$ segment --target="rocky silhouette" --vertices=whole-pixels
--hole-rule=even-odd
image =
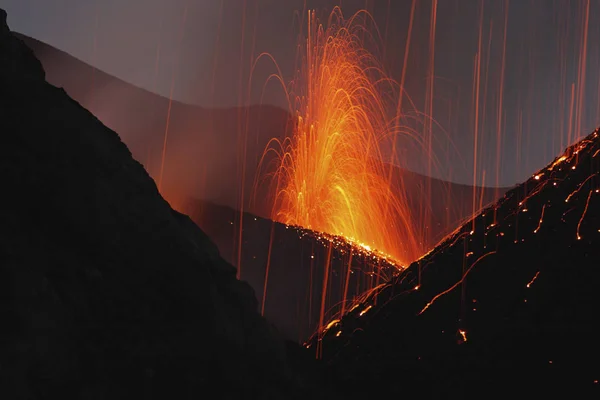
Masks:
[[[422,397],[457,396],[507,390],[513,394],[540,396],[555,393],[557,388],[566,389],[575,397],[597,395],[599,391],[600,369],[596,361],[600,355],[597,339],[597,321],[600,308],[600,251],[598,245],[600,241],[600,132],[596,131],[569,148],[549,165],[536,173],[526,182],[507,192],[503,198],[466,223],[431,252],[414,263],[402,274],[381,286],[351,312],[312,338],[306,346],[327,363],[331,380],[349,396],[418,395]]]
[[[256,309],[258,304],[251,286],[236,279],[236,270],[220,256],[216,246],[188,217],[172,209],[160,195],[153,180],[116,135],[63,91],[46,82],[43,68],[31,51],[9,31],[4,10],[0,10],[0,133],[2,193],[0,197],[0,317],[0,396],[7,399],[64,399],[201,398],[211,392],[215,398],[285,398],[302,393],[292,364],[288,362],[286,344]]]

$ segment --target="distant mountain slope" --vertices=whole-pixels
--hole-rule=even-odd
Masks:
[[[170,200],[175,202],[183,196],[195,196],[238,209],[241,183],[241,150],[245,143],[247,149],[246,192],[248,198],[254,178],[255,169],[262,151],[272,137],[285,136],[290,116],[285,110],[271,106],[254,106],[247,108],[209,109],[177,102],[137,87],[101,71],[63,52],[37,40],[21,35],[21,39],[32,48],[44,66],[49,82],[64,89],[110,128],[118,132],[137,160],[141,162],[156,180],[160,180],[165,135],[167,131],[165,158],[161,191]]]
[[[383,285],[358,307],[309,342],[309,352],[322,355],[330,367],[330,373],[350,397],[418,394],[423,397],[470,393],[480,395],[502,389],[537,396],[553,393],[557,387],[568,389],[571,396],[598,396],[600,376],[598,336],[600,300],[600,135],[596,130],[522,184],[506,193],[502,199],[484,210],[398,277]]]

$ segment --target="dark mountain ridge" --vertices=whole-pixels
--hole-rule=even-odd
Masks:
[[[559,388],[569,390],[570,395],[588,395],[599,392],[600,368],[597,362],[600,352],[597,342],[598,317],[600,310],[600,251],[598,245],[600,241],[600,136],[598,130],[569,148],[549,165],[535,174],[526,182],[507,192],[501,200],[485,209],[397,277],[384,284],[355,309],[325,331],[312,338],[306,345],[313,354],[319,354],[329,367],[330,378],[352,398],[367,395],[411,395],[429,396],[479,394],[499,389],[539,396],[552,393]]]
[[[6,23],[6,13],[0,9],[0,147],[4,151],[0,163],[3,191],[0,197],[0,315],[3,323],[0,332],[0,395],[12,399],[63,399],[200,398],[210,392],[221,398],[292,398],[304,393],[287,357],[284,341],[257,311],[257,302],[251,286],[234,278],[237,270],[221,258],[215,244],[186,216],[172,209],[159,193],[154,182],[116,135],[64,92],[46,82],[44,69],[29,48],[11,33]]]

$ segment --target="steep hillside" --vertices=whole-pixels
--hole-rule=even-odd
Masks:
[[[108,127],[119,133],[122,139],[129,147],[134,157],[142,163],[157,182],[162,181],[161,192],[170,202],[176,202],[187,196],[201,198],[233,208],[239,208],[240,191],[242,179],[242,148],[246,148],[246,167],[245,192],[248,204],[259,158],[269,139],[276,137],[283,137],[289,129],[290,113],[280,108],[264,105],[241,108],[227,108],[211,109],[174,101],[135,86],[95,68],[66,53],[35,39],[19,35],[41,61],[46,71],[48,82],[64,89],[74,99],[91,112]],[[270,207],[251,210],[264,216]]]
[[[302,393],[287,362],[284,342],[257,312],[257,303],[251,286],[234,278],[237,270],[221,258],[215,245],[188,217],[173,210],[160,195],[155,184],[118,136],[67,95],[45,81],[43,68],[30,50],[7,29],[6,13],[0,9],[0,149],[0,175],[3,187],[0,199],[0,318],[0,396],[9,399],[133,399],[201,398],[208,393],[217,393],[220,398],[287,398]]]
[[[241,278],[255,288],[257,298],[262,309],[264,299],[264,315],[288,338],[301,343],[309,338],[319,326],[348,307],[367,290],[398,271],[393,264],[364,249],[353,246],[341,238],[333,238],[308,230],[275,222],[246,213],[243,220],[244,227],[240,270]],[[192,219],[203,226],[207,226],[206,233],[222,243],[223,256],[237,260],[238,247],[233,239],[240,233],[233,222],[240,213],[226,207],[191,199],[184,207]]]
[[[413,264],[403,273],[374,291],[362,304],[307,343],[309,351],[325,360],[330,367],[331,379],[351,395],[460,395],[466,393],[481,395],[502,389],[540,395],[552,393],[558,388],[568,389],[571,395],[589,395],[599,390],[600,368],[597,362],[600,352],[597,342],[598,317],[600,310],[600,182],[600,137],[597,131],[570,147],[562,155],[465,224],[431,252]]]

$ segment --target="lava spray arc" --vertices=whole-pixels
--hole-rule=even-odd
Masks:
[[[293,135],[282,140],[272,139],[264,154],[274,152],[276,166],[270,176],[275,196],[272,219],[291,225],[296,225],[332,235],[341,236],[358,245],[403,264],[411,261],[420,255],[419,236],[414,227],[413,217],[407,204],[406,194],[392,182],[390,170],[394,166],[384,162],[383,145],[389,145],[402,132],[395,115],[398,85],[385,74],[376,57],[366,49],[364,38],[373,38],[363,23],[367,11],[361,11],[345,21],[340,9],[336,7],[330,15],[326,27],[319,23],[313,10],[308,13],[308,29],[305,46],[301,46],[301,65],[287,95],[296,120]]]

